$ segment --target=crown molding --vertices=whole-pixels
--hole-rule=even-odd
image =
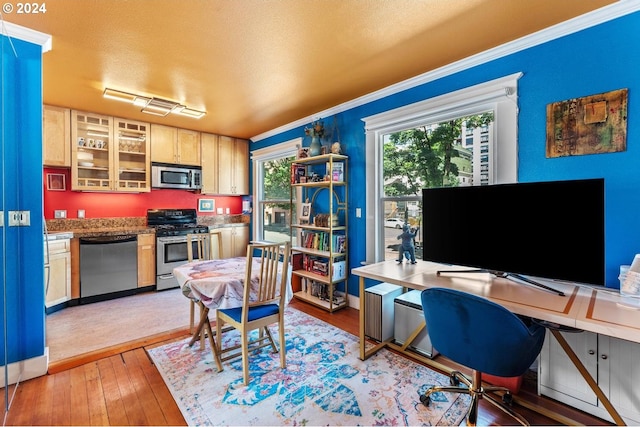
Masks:
[[[39,45],[42,47],[42,53],[49,52],[52,48],[52,36],[48,34],[44,33],[2,20],[0,20],[0,34],[4,35],[10,38],[17,39]]]
[[[328,117],[415,87],[518,52],[577,32],[632,13],[640,10],[640,3],[636,0],[620,0],[615,3],[555,25],[499,46],[398,83],[300,119],[250,138],[253,143],[281,133],[307,124],[320,117]]]

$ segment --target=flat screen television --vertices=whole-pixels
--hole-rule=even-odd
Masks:
[[[464,266],[488,271],[499,276],[512,275],[555,279],[588,284],[605,285],[604,179],[574,180],[423,189],[423,259],[444,264]]]

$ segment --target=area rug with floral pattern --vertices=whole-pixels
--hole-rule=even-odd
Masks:
[[[223,372],[217,372],[210,348],[200,349],[199,343],[189,348],[187,339],[147,350],[189,425],[459,425],[464,418],[469,400],[467,395],[444,393],[432,393],[429,408],[419,402],[419,393],[432,385],[449,383],[448,377],[383,348],[365,361],[359,359],[359,338],[288,306],[286,314],[286,351],[287,367],[281,370],[278,356],[267,347],[250,354],[250,385],[243,386],[241,358],[223,362]],[[240,338],[235,330],[223,334],[223,347],[238,343]],[[273,336],[278,337],[274,327]]]

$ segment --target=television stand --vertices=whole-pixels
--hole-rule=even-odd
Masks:
[[[565,293],[541,283],[528,278],[518,274],[499,271],[482,269],[470,269],[468,270],[438,270],[436,274],[439,276],[443,273],[489,273],[495,276],[500,278],[504,278],[513,280],[513,278],[517,279],[536,286],[549,291],[553,292],[560,296],[565,296]]]

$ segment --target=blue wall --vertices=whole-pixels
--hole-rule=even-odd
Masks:
[[[0,354],[9,356],[7,362],[11,363],[43,355],[45,344],[43,225],[42,112],[42,46],[15,39],[11,40],[17,56],[7,38],[0,35],[2,46],[2,91],[0,95],[2,110],[0,128],[2,132],[2,145],[0,169],[0,199],[3,203],[1,209],[5,212],[16,210],[29,210],[31,226],[17,227],[2,226],[3,249],[2,282],[4,291],[0,301],[7,315],[0,318],[0,328],[6,333],[7,345],[5,349],[4,338],[0,343]]]
[[[620,264],[629,264],[640,249],[640,221],[635,219],[640,207],[640,175],[638,168],[640,145],[640,104],[634,101],[635,91],[640,89],[640,30],[640,11],[597,26],[472,68],[344,112],[337,116],[344,151],[349,157],[349,228],[349,256],[351,268],[359,266],[365,258],[367,231],[364,225],[365,209],[365,133],[362,118],[517,72],[525,73],[519,82],[519,100],[518,144],[519,150],[518,178],[521,182],[605,177],[606,217],[606,286],[619,288],[618,273]],[[546,134],[546,107],[549,103],[611,91],[623,88],[629,88],[627,143],[627,152],[547,159],[545,154]],[[251,148],[260,148],[292,139],[304,135],[303,126],[255,143]],[[350,277],[349,292],[358,295],[357,277]],[[355,207],[363,207],[363,218],[354,218]]]

